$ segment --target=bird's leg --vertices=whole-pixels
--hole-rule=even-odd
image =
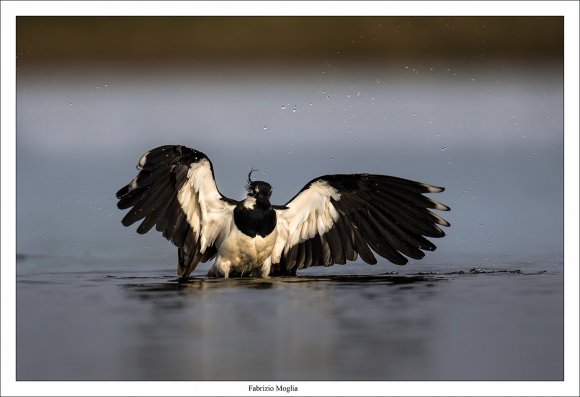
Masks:
[[[269,278],[269,276],[271,268],[271,257],[268,257],[264,262],[260,270],[260,274],[262,278]]]

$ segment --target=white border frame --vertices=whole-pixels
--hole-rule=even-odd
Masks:
[[[288,393],[292,395],[430,395],[460,396],[465,395],[519,395],[534,396],[547,395],[576,396],[580,394],[578,382],[578,346],[579,257],[578,253],[579,185],[578,163],[579,155],[578,91],[579,3],[574,1],[483,1],[479,2],[447,1],[388,2],[382,1],[307,2],[295,1],[281,2],[259,1],[198,2],[184,1],[161,2],[55,1],[1,1],[2,52],[1,97],[1,156],[2,208],[1,293],[2,302],[1,365],[1,395],[44,395],[48,396],[105,395],[241,395],[277,395],[271,392],[248,392],[248,384],[276,385],[271,382],[16,382],[15,309],[15,229],[16,225],[15,142],[15,54],[16,16],[23,15],[232,15],[293,15],[346,15],[440,15],[451,16],[480,15],[491,16],[510,15],[565,16],[565,135],[564,139],[565,176],[565,382],[282,382],[298,386],[298,392]]]

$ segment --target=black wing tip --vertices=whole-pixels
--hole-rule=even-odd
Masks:
[[[121,222],[123,225],[123,226],[127,227],[133,224],[136,220],[129,219],[126,215],[122,220]]]
[[[143,225],[139,226],[137,230],[135,231],[139,234],[143,235],[150,231],[153,225],[149,227],[146,228],[146,229],[141,226]]]
[[[120,199],[128,193],[130,189],[128,184],[117,191],[116,194],[115,193],[117,199]]]

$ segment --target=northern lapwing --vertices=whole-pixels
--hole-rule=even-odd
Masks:
[[[438,225],[449,227],[450,223],[428,209],[448,211],[449,207],[422,194],[443,192],[444,188],[387,175],[357,174],[326,175],[311,180],[286,205],[271,205],[272,185],[262,181],[252,181],[250,172],[247,181],[247,197],[239,202],[221,194],[216,185],[212,163],[204,153],[181,145],[165,145],[146,152],[138,161],[138,175],[116,193],[119,209],[132,208],[121,221],[125,227],[143,219],[137,230],[140,235],[148,232],[153,226],[178,248],[177,276],[186,280],[198,264],[215,259],[208,273],[212,277],[261,277],[295,275],[297,270],[313,266],[328,266],[357,260],[358,256],[366,263],[377,264],[375,253],[397,265],[405,265],[409,258],[422,259],[425,251],[433,251],[437,247],[424,237],[440,238],[446,235]]]

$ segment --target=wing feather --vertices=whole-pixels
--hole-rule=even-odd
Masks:
[[[131,208],[122,221],[123,225],[128,226],[143,219],[136,231],[141,234],[148,232],[153,226],[178,248],[179,263],[177,272],[180,277],[185,278],[194,270],[198,263],[208,261],[216,255],[215,243],[225,226],[231,218],[231,214],[237,202],[221,195],[216,186],[212,165],[208,157],[201,152],[184,146],[166,145],[154,149],[146,153],[141,157],[137,166],[138,175],[116,193],[119,209]]]
[[[323,258],[324,258],[321,236],[317,235],[315,237],[311,239],[312,243],[313,255],[313,262],[310,266],[320,266],[324,264],[324,262]]]
[[[382,206],[396,219],[398,224],[402,225],[405,229],[413,231],[429,237],[442,237],[446,234],[434,224],[437,223],[446,226],[450,226],[448,222],[432,213],[428,210],[424,208],[411,205],[396,197],[389,196],[381,192],[378,196]]]
[[[312,266],[313,260],[313,240],[311,239],[307,239],[309,240],[306,240],[304,245],[305,247],[305,257],[303,267],[308,267]]]
[[[373,253],[362,237],[359,230],[359,226],[354,223],[352,228],[353,232],[353,237],[355,249],[360,255],[361,259],[365,262],[369,264],[376,264],[377,260]]]
[[[345,215],[341,215],[338,219],[336,223],[336,229],[340,237],[343,250],[346,261],[353,261],[357,259],[357,253],[353,247],[352,234],[346,225],[347,220]]]
[[[383,226],[400,239],[402,244],[408,245],[411,250],[419,248],[420,249],[431,251],[435,250],[435,245],[428,241],[420,234],[404,229],[394,218],[390,216],[392,214],[377,209],[375,214]],[[402,251],[405,255],[410,256],[416,259],[420,259],[407,254],[408,253]]]
[[[421,250],[424,241],[419,241],[413,233],[409,233],[398,227],[397,224],[390,219],[387,214],[383,213],[379,208],[372,207],[372,218],[377,224],[381,231],[381,233],[386,239],[389,245],[396,249],[405,255],[414,259],[422,259],[425,255]],[[430,247],[435,247],[431,243]]]
[[[342,264],[360,258],[371,265],[377,263],[375,253],[396,264],[403,265],[408,262],[408,258],[419,259],[424,258],[424,251],[433,251],[437,247],[425,237],[441,237],[446,234],[437,225],[449,227],[450,223],[429,209],[448,211],[449,207],[423,195],[429,193],[443,192],[445,188],[386,175],[353,174],[348,175],[326,175],[310,181],[296,196],[283,206],[275,206],[278,217],[278,238],[271,257],[273,274],[283,273],[290,274],[303,267]]]
[[[337,228],[332,226],[326,234],[326,238],[331,251],[332,263],[341,264],[346,264],[346,259],[341,239]]]

